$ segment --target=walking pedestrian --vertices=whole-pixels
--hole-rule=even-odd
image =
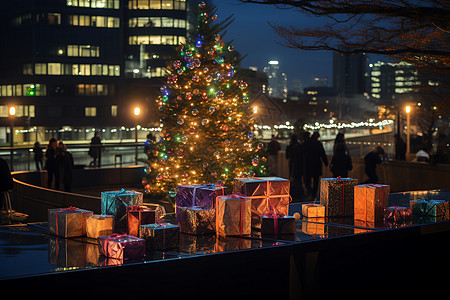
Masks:
[[[71,187],[73,179],[73,175],[72,172],[74,164],[73,158],[72,154],[68,151],[66,147],[62,141],[59,141],[58,143],[57,160],[60,174],[61,174],[63,185],[64,187],[64,191],[69,192],[71,192]]]
[[[271,140],[268,145],[267,151],[269,155],[269,170],[272,176],[273,175],[277,175],[278,163],[278,153],[281,149],[281,147],[278,141],[277,140],[275,135],[272,135]]]
[[[93,159],[92,166],[95,167],[100,167],[101,165],[101,146],[102,144],[99,132],[95,132],[95,134],[93,138],[91,140],[89,152],[89,154]]]
[[[39,172],[42,168],[43,170],[43,152],[39,142],[35,142],[33,150],[34,154],[34,159],[36,166],[36,168]]]
[[[323,146],[319,139],[320,139],[320,135],[318,132],[314,132],[310,139],[304,144],[304,153],[303,157],[304,169],[304,183],[308,197],[312,197],[312,199],[315,199],[317,195],[319,184],[319,179],[322,174],[323,165],[328,166],[328,160]]]
[[[364,182],[363,181],[364,184],[369,183],[378,183],[379,181],[376,170],[376,166],[382,162],[381,157],[385,154],[384,150],[381,146],[377,146],[374,150],[365,155],[364,159],[365,167],[365,171],[366,175],[370,178]]]
[[[335,145],[334,152],[330,165],[330,169],[332,173],[334,178],[340,177],[345,178],[349,177],[348,176],[348,172],[352,170],[353,169],[352,162],[350,155],[347,154],[347,150],[345,144],[343,143],[339,143]]]
[[[338,133],[336,136],[334,143],[333,150],[333,154],[334,156],[337,147],[342,144],[344,145],[345,151],[346,154],[350,155],[345,139],[345,137],[344,133]]]
[[[407,146],[403,139],[400,135],[396,134],[395,135],[395,142],[396,140],[395,147],[395,159],[398,160],[406,160],[406,148]]]
[[[58,167],[56,159],[57,149],[57,143],[56,139],[52,137],[52,138],[49,139],[49,143],[46,147],[45,157],[46,159],[45,165],[45,169],[47,170],[48,179],[47,177],[47,187],[50,189],[52,185],[53,179],[54,178],[55,185],[55,189],[59,189],[60,183],[60,179]]]
[[[303,173],[303,161],[302,144],[300,144],[296,135],[295,134],[291,136],[290,144],[286,148],[285,156],[288,161],[289,173],[289,178],[291,182],[291,196],[294,198],[301,198],[303,195],[302,175]]]

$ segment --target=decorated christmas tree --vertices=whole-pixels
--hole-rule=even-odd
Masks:
[[[221,37],[221,32],[229,19],[222,22],[217,21],[216,8],[202,3],[198,6],[197,25],[186,42],[178,47],[177,55],[169,65],[166,83],[161,88],[161,94],[158,101],[161,125],[160,139],[154,143],[148,153],[146,176],[143,181],[147,192],[153,194],[175,194],[178,184],[193,184],[222,183],[231,189],[234,178],[245,176],[260,176],[266,174],[266,161],[263,146],[253,135],[253,111],[249,106],[249,94],[247,90],[247,83],[240,78],[236,68],[233,64],[237,59],[232,45],[223,41]]]

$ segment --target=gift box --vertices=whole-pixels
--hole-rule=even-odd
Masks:
[[[86,249],[87,243],[61,237],[55,236],[49,236],[48,243],[48,262],[59,267],[85,267],[89,264],[87,262]]]
[[[180,235],[179,251],[184,253],[193,254],[206,254],[215,252],[216,238],[216,234],[202,235],[193,235],[182,233]]]
[[[357,179],[347,178],[339,178],[322,178],[320,186],[320,204],[325,206],[325,212],[326,216],[345,217],[350,217],[354,215],[354,187],[357,183]]]
[[[286,179],[278,177],[246,177],[242,178],[234,178],[234,194],[239,194],[247,196],[251,198],[252,222],[252,228],[261,229],[261,217],[270,212],[279,212],[288,215],[288,211],[290,199],[290,182]]]
[[[269,213],[263,216],[262,215],[261,231],[264,236],[266,234],[271,235],[295,234],[295,219],[293,216],[289,216],[279,213]]]
[[[180,207],[179,216],[180,232],[192,234],[196,235],[201,234],[209,234],[215,232],[215,221],[216,213],[214,208],[188,207]]]
[[[313,203],[311,204],[302,204],[302,215],[309,218],[324,218],[325,216],[325,206],[318,204]]]
[[[387,207],[389,198],[390,189],[390,185],[372,184],[364,184],[362,185],[355,185],[354,190],[354,219],[363,221],[372,222],[378,225],[383,224],[383,215],[385,207]]]
[[[229,195],[227,196],[218,196],[216,199],[216,232],[221,235],[229,236],[234,235],[236,236],[251,235],[251,199],[247,197],[238,195]]]
[[[155,224],[149,224],[141,225],[140,232],[140,238],[146,239],[146,246],[151,250],[158,250],[175,249],[179,247],[179,243],[180,229],[179,225],[175,225],[170,223],[159,223]]]
[[[133,205],[142,206],[143,202],[143,194],[139,192],[128,190],[123,189],[119,191],[107,191],[101,193],[101,214],[106,215],[113,215],[115,218],[115,225],[114,225],[116,233],[125,233],[127,230],[127,207]]]
[[[439,222],[440,221],[449,220],[449,205],[448,201],[442,200],[432,200],[423,199],[416,201],[410,201],[410,207],[411,207],[414,220],[421,220],[417,223]]]
[[[391,227],[396,224],[398,225],[405,224],[410,224],[412,220],[412,209],[409,207],[394,206],[390,206],[385,208],[383,213],[384,219],[386,225],[392,225]]]
[[[105,215],[93,214],[87,218],[86,223],[86,233],[87,237],[96,239],[100,236],[104,236],[111,235],[114,231],[114,216],[110,215]]]
[[[145,255],[145,239],[137,237],[124,234],[119,234],[115,233],[108,236],[104,236],[98,237],[98,245],[100,254],[107,257],[122,260],[133,260],[143,258]]]
[[[214,208],[215,200],[217,196],[225,195],[225,187],[221,185],[211,184],[206,184],[202,185],[179,185],[176,197],[176,209],[177,221],[179,221],[179,211],[181,207],[192,207],[194,206],[204,208]]]
[[[140,225],[150,224],[154,224],[156,220],[156,211],[149,208],[142,206],[132,205],[127,207],[127,231],[128,235],[139,237],[140,229]]]
[[[86,221],[87,217],[93,215],[93,211],[76,208],[77,207],[70,207],[64,208],[48,209],[48,228],[50,234],[59,236],[64,237],[71,237],[86,236]]]

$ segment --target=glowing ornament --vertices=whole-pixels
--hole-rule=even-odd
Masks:
[[[215,60],[216,63],[221,64],[224,62],[224,58],[222,57],[217,57]]]
[[[194,116],[198,114],[198,109],[195,109],[195,107],[192,111],[192,113]]]
[[[248,134],[248,138],[251,139],[252,139],[254,135],[253,132],[249,132]]]
[[[211,114],[215,112],[215,107],[213,106],[212,105],[209,109],[209,111]]]
[[[228,51],[230,51],[230,52],[234,50],[234,46],[230,45],[228,47]]]
[[[208,83],[212,81],[212,76],[208,75],[206,78],[206,80]]]
[[[263,143],[259,143],[258,142],[257,149],[261,150],[260,149],[264,148],[264,144]]]
[[[216,96],[216,99],[221,100],[219,99],[223,99],[224,93],[223,91],[218,91],[215,96]]]
[[[259,163],[259,159],[258,158],[254,158],[253,160],[252,158],[252,164],[253,166],[257,166]]]
[[[177,121],[178,125],[183,125],[184,123],[184,119],[180,119]]]
[[[181,66],[182,62],[179,60],[175,60],[177,61],[174,61],[173,65],[175,69],[177,69]]]
[[[230,140],[226,139],[223,143],[225,147],[231,146],[229,145],[231,144]]]
[[[201,124],[205,126],[206,125],[210,122],[206,119],[203,119],[201,122]]]

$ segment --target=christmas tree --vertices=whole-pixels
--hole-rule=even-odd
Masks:
[[[221,183],[231,189],[234,178],[245,176],[260,176],[266,174],[266,161],[263,146],[253,135],[253,111],[249,106],[249,96],[246,82],[241,79],[233,63],[236,59],[233,46],[222,41],[221,32],[229,19],[218,23],[215,7],[202,3],[198,6],[197,25],[185,44],[180,45],[177,54],[169,66],[166,83],[161,87],[161,94],[158,101],[161,125],[160,140],[156,142],[148,153],[146,176],[143,180],[147,192],[153,194],[175,194],[178,184],[192,184]]]

